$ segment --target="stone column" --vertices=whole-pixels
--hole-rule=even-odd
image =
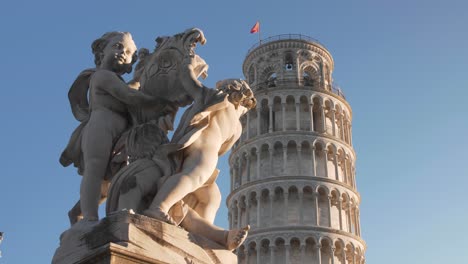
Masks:
[[[285,246],[285,257],[286,263],[290,263],[290,246],[289,241],[286,241]]]
[[[242,153],[239,158],[239,164],[238,162],[239,168],[238,166],[239,176],[239,186],[243,185],[242,184],[242,158],[243,160]]]
[[[261,106],[259,105],[258,104],[256,109],[257,115],[257,136],[261,135]]]
[[[260,228],[260,223],[261,223],[260,219],[261,213],[261,205],[262,195],[261,191],[257,194],[256,198],[257,196],[257,228]]]
[[[230,186],[231,193],[234,189],[235,179],[234,170],[232,166],[230,168],[230,173],[231,177],[230,181],[231,187]]]
[[[269,246],[270,254],[270,263],[274,263],[274,251],[275,247],[272,243],[275,243],[272,241],[270,241],[271,243]]]
[[[250,175],[251,163],[251,157],[250,153],[247,153],[246,156],[246,181],[247,183],[251,181]]]
[[[342,215],[342,200],[344,200],[340,197],[341,198],[338,198],[339,219],[339,226],[340,230],[343,230]]]
[[[360,221],[360,212],[358,208],[357,213],[357,220],[358,232],[358,236],[361,236]]]
[[[286,174],[286,170],[287,158],[287,145],[283,145],[283,168],[282,175]]]
[[[322,126],[322,130],[321,132],[325,133],[326,131],[326,123],[325,108],[322,106],[320,106],[319,109],[320,112],[321,110],[322,121],[323,119]]]
[[[298,161],[297,168],[298,166],[297,172],[298,170],[298,175],[302,175],[302,149],[301,145],[297,145]]]
[[[351,213],[351,204],[348,200],[347,207],[348,215],[347,213],[348,224],[348,232],[350,233],[352,232]]]
[[[239,201],[238,202],[237,206],[238,212],[238,216],[237,227],[239,230],[242,226],[241,222],[242,218],[241,219],[242,211],[242,207]]]
[[[329,211],[328,209],[329,226],[331,229],[332,225],[332,215],[331,217],[332,204],[331,202],[332,196],[327,196],[328,203],[328,207]]]
[[[341,139],[344,140],[345,138],[344,133],[344,129],[343,116],[344,118],[343,112],[340,117],[341,131]]]
[[[334,254],[336,249],[335,247],[331,247],[330,249],[331,259],[331,264],[335,264]]]
[[[273,226],[273,208],[274,198],[274,194],[271,190],[269,193],[270,205],[269,203],[270,215],[270,226]]]
[[[273,104],[268,104],[269,110],[269,133],[273,132]]]
[[[343,166],[344,164],[343,168],[344,166],[344,180],[343,182],[348,184],[351,185],[348,181],[348,177],[349,177],[347,169],[347,163],[346,154],[343,155],[345,156],[343,162],[344,162]]]
[[[312,160],[311,158],[312,164],[312,176],[317,176],[316,169],[316,159],[315,150],[315,146],[312,146],[311,148]]]
[[[246,140],[250,139],[250,111],[245,114],[246,116]]]
[[[321,253],[321,245],[316,245],[315,248],[317,250],[317,254],[316,254],[318,258],[317,262],[318,264],[322,264]]]
[[[301,130],[300,125],[300,103],[298,102],[296,102],[296,130],[299,131]]]
[[[260,243],[256,243],[256,264],[260,264],[261,262],[261,253],[262,247]]]
[[[315,219],[316,221],[315,222],[316,226],[319,226],[320,223],[319,218],[320,218],[319,213],[319,205],[318,198],[319,195],[316,191],[315,193],[314,191],[313,196],[315,207],[315,213],[316,219]]]
[[[256,178],[257,180],[261,179],[261,173],[260,175],[261,170],[259,169],[261,169],[260,165],[261,167],[261,162],[260,155],[261,151],[257,148],[256,149],[256,154],[255,152],[257,160],[256,167]]]
[[[248,198],[246,198],[245,211],[245,215],[246,223],[242,226],[245,226],[249,224],[250,224],[250,217],[251,201],[249,196]]]
[[[313,109],[314,105],[312,102],[310,105],[310,131],[313,132],[314,132],[314,118]]]
[[[334,157],[335,173],[335,177],[338,182],[339,180],[338,164],[338,154],[336,153],[334,153]]]
[[[286,111],[285,110],[286,103],[284,102],[281,103],[282,111],[282,131],[286,131],[285,122],[286,117],[285,114]]]
[[[285,214],[284,219],[284,223],[288,223],[288,215],[289,209],[288,211],[289,201],[289,193],[290,192],[286,191],[282,194],[284,194],[284,205],[285,207],[284,212]]]
[[[333,136],[337,137],[336,136],[335,119],[335,110],[331,109],[333,110],[330,110],[331,116],[332,128],[332,132]]]
[[[350,145],[353,145],[352,140],[352,129],[351,124],[350,122],[349,129],[349,139]]]

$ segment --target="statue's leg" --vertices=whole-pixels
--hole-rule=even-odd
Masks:
[[[217,212],[221,203],[221,194],[219,189],[216,183],[204,186],[192,193],[197,199],[198,203],[193,209],[203,218],[209,222],[213,223]]]
[[[80,200],[78,200],[78,201],[72,208],[68,213],[69,218],[70,222],[71,227],[72,226],[77,222],[82,219],[82,215],[81,210]]]
[[[157,212],[167,213],[173,205],[184,198],[188,194],[196,190],[206,183],[212,174],[216,167],[218,159],[218,154],[216,149],[206,149],[202,151],[193,151],[190,155],[185,158],[183,167],[181,172],[169,177],[159,189],[148,210],[156,213],[149,215],[157,215]]]
[[[111,135],[88,135],[91,133],[85,133],[83,140],[84,142],[83,149],[85,169],[81,183],[80,190],[81,209],[85,220],[96,221],[99,219],[98,214],[98,209],[101,198],[102,188],[102,184],[106,171],[112,148],[112,140]]]
[[[181,224],[181,226],[190,232],[207,238],[216,242],[221,245],[225,246],[228,250],[232,250],[238,247],[243,243],[247,236],[248,232],[250,228],[249,226],[239,229],[225,230],[207,221],[196,213],[192,208],[188,208],[187,214]]]

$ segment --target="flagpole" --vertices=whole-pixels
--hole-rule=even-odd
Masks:
[[[260,23],[258,20],[259,26],[258,34],[259,32],[258,36],[259,34],[259,45],[261,45],[261,28]]]

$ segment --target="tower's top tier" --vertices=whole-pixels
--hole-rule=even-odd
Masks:
[[[243,64],[243,72],[252,89],[258,91],[262,90],[291,88],[308,89],[321,89],[329,91],[344,97],[339,88],[333,86],[332,79],[332,72],[334,68],[334,61],[329,51],[318,41],[310,37],[298,34],[285,34],[271,37],[262,40],[251,48],[249,50]]]

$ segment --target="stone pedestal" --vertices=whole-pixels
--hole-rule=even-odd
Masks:
[[[99,264],[148,263],[188,264],[186,263],[220,264],[237,263],[237,258],[232,252],[225,249],[220,245],[205,238],[189,233],[183,229],[142,215],[135,215],[124,212],[117,212],[92,225],[80,222],[62,234],[60,245],[56,251],[52,261],[53,264],[82,264],[95,263]]]

